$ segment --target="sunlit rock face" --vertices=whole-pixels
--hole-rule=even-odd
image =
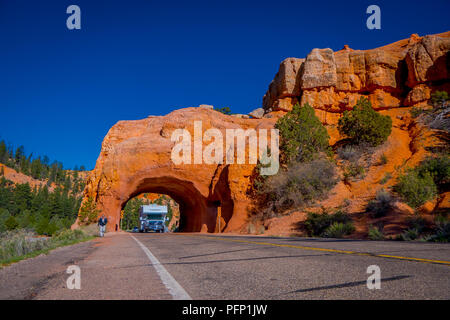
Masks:
[[[173,130],[186,128],[194,138],[194,121],[202,121],[203,130],[216,127],[225,135],[225,130],[234,128],[251,129],[273,129],[274,123],[297,103],[308,103],[315,108],[317,116],[327,127],[332,145],[341,138],[335,126],[343,111],[351,109],[360,97],[367,97],[375,109],[388,114],[396,121],[406,116],[397,114],[398,107],[422,105],[428,101],[435,90],[450,90],[450,32],[421,37],[417,35],[373,50],[353,50],[347,46],[336,52],[330,49],[313,49],[305,59],[287,58],[281,64],[263,99],[263,110],[257,109],[249,115],[228,116],[213,110],[212,106],[204,105],[198,108],[188,108],[177,110],[165,116],[151,116],[145,119],[132,121],[120,121],[110,129],[102,144],[102,149],[95,168],[90,174],[84,194],[84,201],[92,196],[98,207],[109,219],[108,229],[114,231],[120,220],[120,211],[129,199],[143,192],[167,194],[180,204],[180,226],[182,231],[221,232],[236,232],[243,231],[254,203],[248,192],[252,185],[251,180],[255,168],[255,164],[174,164],[170,156],[175,143],[171,138]],[[397,131],[395,124],[391,139],[405,142],[405,146],[410,146],[409,140],[401,139],[406,122],[402,120]]]
[[[247,162],[243,164],[174,164],[171,157],[172,149],[177,142],[170,139],[175,129],[187,129],[190,133],[194,144],[194,121],[201,121],[203,132],[210,128],[218,128],[226,136],[225,130],[234,128],[251,129],[272,129],[277,118],[267,119],[248,119],[229,116],[207,108],[186,108],[177,110],[165,116],[150,116],[146,119],[131,121],[120,121],[110,129],[103,141],[101,152],[94,169],[88,178],[84,200],[92,196],[102,213],[107,216],[109,221],[108,228],[113,231],[119,223],[120,212],[128,200],[144,192],[151,193],[167,194],[180,204],[180,226],[182,231],[219,232],[219,224],[221,232],[238,231],[245,225],[248,216],[249,206],[252,202],[247,193],[255,165]]]
[[[297,103],[303,104],[308,103],[316,109],[339,113],[351,108],[361,96],[367,97],[376,110],[415,105],[429,99],[431,93],[435,90],[449,89],[450,61],[449,53],[450,47],[450,32],[444,33],[420,37],[414,34],[409,38],[379,48],[368,50],[354,50],[345,45],[342,50],[335,52],[330,49],[313,49],[305,59],[288,58],[281,63],[280,68],[263,99],[263,106],[266,112],[277,111],[289,111]]]

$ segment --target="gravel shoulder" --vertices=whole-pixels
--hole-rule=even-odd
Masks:
[[[0,299],[21,299],[56,300],[129,299],[171,299],[170,295],[142,250],[130,236],[122,233],[116,234],[111,233],[104,237],[67,247],[59,248],[52,251],[47,255],[43,255],[14,264],[0,270]],[[70,265],[77,265],[81,271],[81,289],[68,289],[66,283],[67,279],[70,275],[65,272]]]

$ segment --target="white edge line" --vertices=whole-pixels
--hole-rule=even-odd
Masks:
[[[189,295],[183,288],[172,276],[151,252],[151,251],[138,240],[133,236],[131,236],[138,244],[145,253],[149,259],[159,276],[163,283],[169,291],[172,296],[174,300],[193,300]]]

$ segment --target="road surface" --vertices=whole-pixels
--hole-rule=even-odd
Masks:
[[[319,299],[450,299],[450,245],[418,242],[369,241],[330,239],[294,238],[192,234],[120,234],[109,234],[104,238],[54,250],[48,254],[14,264],[0,269],[0,299]],[[81,289],[68,289],[66,283],[68,276],[66,269],[71,265],[79,266],[81,273]],[[367,284],[368,277],[367,268],[372,265],[379,266],[381,273],[381,289],[368,289]]]

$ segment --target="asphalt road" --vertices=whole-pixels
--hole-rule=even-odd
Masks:
[[[211,299],[444,299],[450,299],[450,245],[418,242],[400,242],[297,238],[289,238],[192,234],[108,234],[105,238],[53,251],[48,255],[20,262],[0,270],[0,299],[170,299],[174,298]],[[66,286],[66,267],[71,264],[79,265],[81,272],[81,290],[69,290]],[[379,266],[381,273],[381,288],[369,290],[367,286],[367,268],[372,265]]]

